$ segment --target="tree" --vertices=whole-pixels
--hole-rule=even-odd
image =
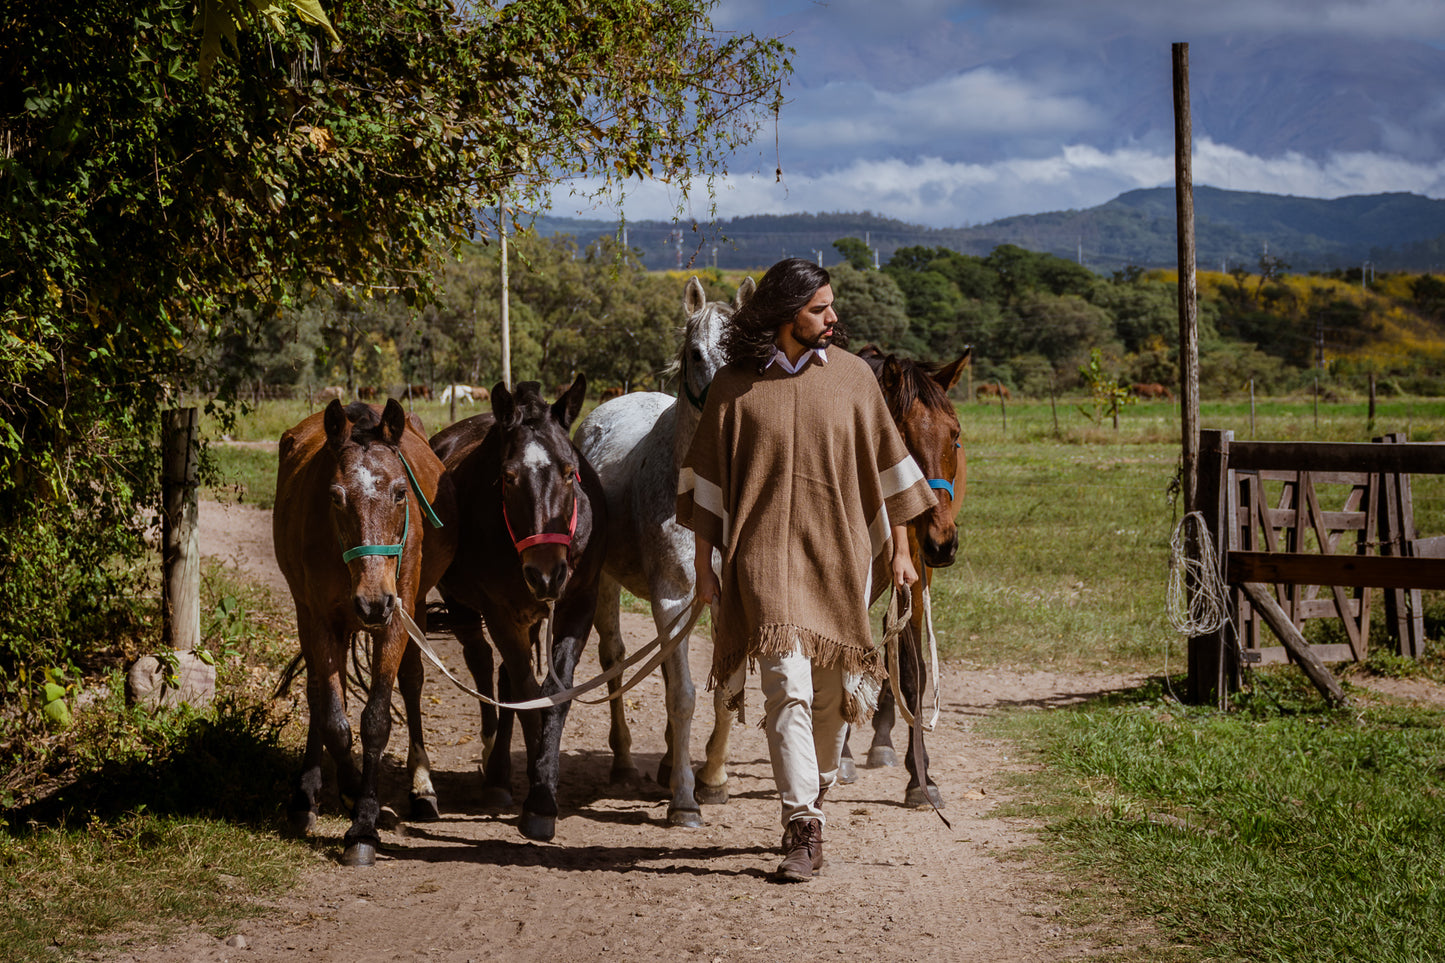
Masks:
[[[851,267],[859,271],[869,270],[872,266],[872,251],[864,241],[855,237],[844,237],[834,242],[833,246]]]
[[[891,275],[868,268],[860,269],[848,264],[840,264],[830,270],[835,298],[834,306],[854,348],[874,342],[888,352],[914,353],[921,346],[909,337],[909,323],[904,295]]]
[[[12,0],[0,22],[0,110],[7,136],[0,175],[0,565],[12,602],[0,616],[0,673],[27,660],[65,658],[76,649],[63,614],[137,592],[96,586],[95,579],[137,569],[106,565],[114,555],[134,556],[158,483],[153,443],[166,390],[209,384],[207,343],[225,323],[236,348],[260,339],[277,310],[310,289],[393,292],[408,303],[429,298],[438,258],[481,227],[477,214],[508,196],[516,210],[538,203],[559,179],[589,175],[599,191],[620,192],[633,177],[667,179],[684,196],[694,176],[708,180],[778,105],[787,51],[777,40],[712,31],[709,0],[523,0],[457,4],[436,0],[347,0],[331,7],[337,46],[323,25],[287,17],[294,3],[203,0]],[[55,532],[53,554],[36,564],[35,527]]]

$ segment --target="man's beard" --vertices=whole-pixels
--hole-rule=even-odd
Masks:
[[[848,339],[841,322],[835,322],[829,334],[825,328],[825,333],[821,333],[815,338],[807,339],[798,336],[796,329],[793,336],[801,344],[807,348],[813,350],[825,348],[836,344],[841,347],[847,345]]]

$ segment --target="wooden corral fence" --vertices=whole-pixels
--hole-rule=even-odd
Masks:
[[[1411,474],[1445,474],[1445,444],[1406,443],[1399,434],[1376,439],[1375,443],[1235,442],[1231,431],[1201,431],[1198,508],[1215,545],[1222,585],[1228,585],[1230,621],[1212,635],[1192,637],[1189,644],[1189,701],[1222,705],[1228,692],[1238,687],[1243,663],[1297,661],[1320,684],[1311,666],[1366,658],[1373,589],[1385,590],[1385,617],[1402,656],[1419,657],[1425,642],[1420,590],[1445,588],[1445,537],[1419,538],[1415,532],[1410,481]],[[1307,646],[1297,632],[1309,619],[1338,618],[1344,624],[1346,643]],[[1284,646],[1262,644],[1261,621],[1271,627]]]

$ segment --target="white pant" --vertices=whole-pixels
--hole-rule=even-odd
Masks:
[[[760,681],[764,700],[765,728],[775,780],[781,798],[783,826],[796,819],[825,819],[816,801],[820,790],[835,785],[847,729],[842,717],[843,673],[840,662],[826,668],[817,667],[795,647],[788,656],[759,656]]]

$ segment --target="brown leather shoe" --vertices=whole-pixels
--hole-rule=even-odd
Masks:
[[[783,860],[775,872],[775,878],[781,881],[808,881],[821,870],[823,864],[822,841],[822,822],[816,818],[791,821],[791,844]]]
[[[786,826],[780,839],[779,853],[786,856],[793,844],[793,828],[797,821],[792,819]],[[821,810],[824,801],[828,791],[826,787],[821,789],[815,800],[814,806]]]

